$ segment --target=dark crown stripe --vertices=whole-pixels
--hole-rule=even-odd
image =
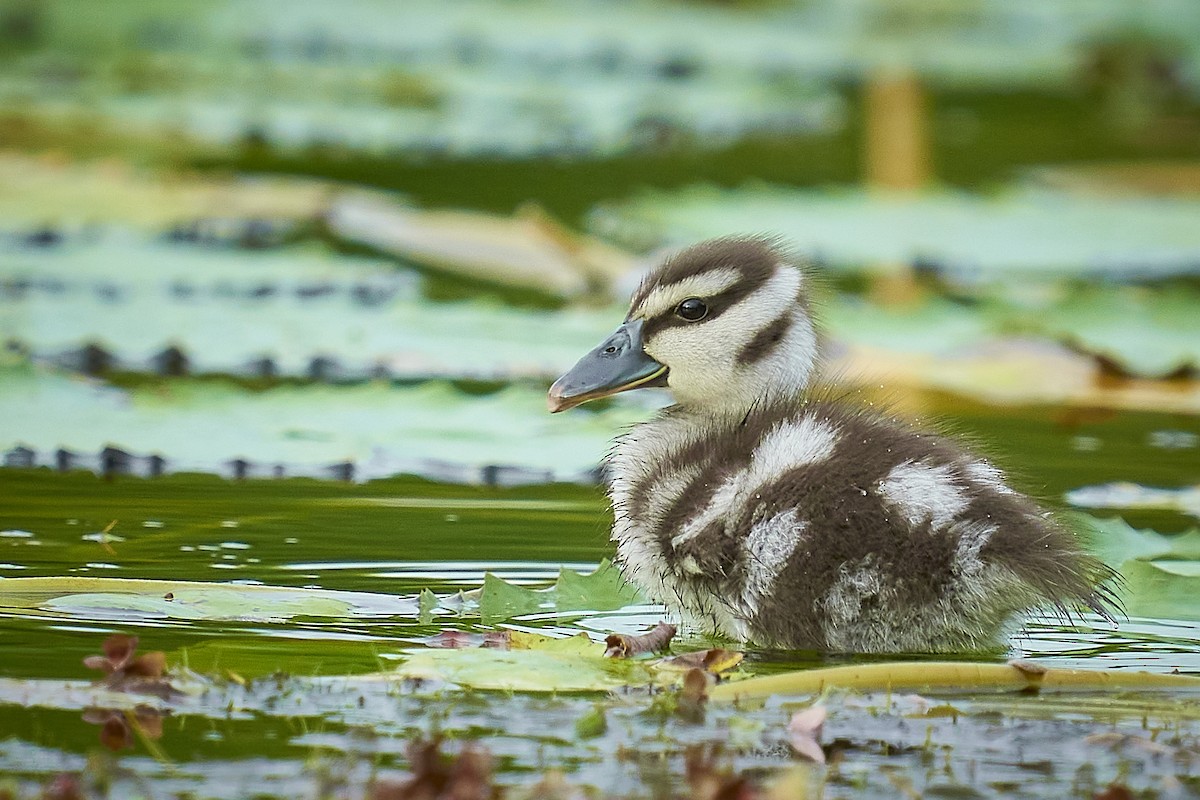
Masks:
[[[685,279],[716,270],[732,268],[742,271],[744,277],[754,273],[770,274],[781,259],[775,249],[766,240],[756,239],[727,238],[713,240],[686,249],[673,256],[644,280],[632,298],[630,308],[635,311],[646,299],[651,292],[660,287],[668,287]]]
[[[786,311],[756,334],[739,352],[736,359],[739,365],[748,366],[758,362],[769,355],[778,348],[793,323],[793,318],[790,311]]]

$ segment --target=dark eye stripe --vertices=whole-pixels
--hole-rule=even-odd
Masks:
[[[742,279],[725,291],[703,298],[708,307],[708,313],[703,319],[693,322],[681,319],[674,314],[674,307],[646,320],[643,330],[643,338],[647,338],[657,332],[671,327],[704,325],[720,317],[723,313],[749,295],[761,288],[773,275],[768,272],[756,272],[748,275],[744,273]]]

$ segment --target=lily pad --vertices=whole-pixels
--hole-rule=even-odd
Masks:
[[[277,466],[287,475],[332,476],[331,465],[352,463],[352,477],[361,480],[409,473],[462,483],[539,483],[588,480],[615,430],[645,415],[629,403],[564,419],[546,414],[543,387],[516,384],[491,394],[469,394],[439,381],[404,387],[378,382],[347,386],[284,386],[257,392],[227,382],[177,379],[166,385],[121,389],[34,368],[0,369],[0,417],[9,422],[0,438],[0,452],[21,445],[35,452],[34,465],[55,466],[59,448],[79,455],[73,463],[78,468],[99,468],[101,451],[110,445],[134,456],[123,469],[136,473],[147,467],[150,455],[162,456],[158,472],[201,471],[232,475],[240,459],[245,474],[271,476]]]
[[[111,368],[132,372],[287,376],[333,380],[362,379],[384,375],[407,378],[450,377],[483,379],[552,378],[605,335],[617,315],[595,310],[530,311],[478,300],[440,303],[419,297],[416,273],[382,261],[332,253],[318,246],[255,251],[174,246],[132,238],[109,237],[42,249],[0,248],[0,288],[18,287],[0,294],[0,339],[16,343],[36,357],[74,366],[80,349],[91,345],[103,351]],[[182,355],[163,360],[165,350]]]
[[[602,611],[619,609],[640,601],[636,589],[623,580],[618,569],[605,558],[593,573],[585,574],[563,569],[554,585],[545,589],[531,589],[509,583],[489,573],[479,594],[479,610],[485,623],[500,621],[524,614],[546,611]]]
[[[644,662],[604,658],[602,645],[591,642],[584,634],[562,639],[526,634],[520,641],[520,648],[504,650],[488,648],[406,650],[406,661],[390,677],[436,680],[476,689],[535,692],[576,692],[605,691],[627,686],[646,684],[652,681],[653,673]]]
[[[1187,560],[1200,559],[1200,528],[1193,528],[1181,534],[1164,535],[1151,530],[1133,528],[1121,518],[1100,519],[1081,514],[1073,514],[1069,517],[1078,526],[1089,533],[1090,547],[1107,563],[1116,566],[1131,560],[1142,561],[1152,561],[1166,558]]]
[[[1200,367],[1200,292],[1179,287],[1163,288],[1097,286],[1074,293],[1063,301],[1041,309],[1030,318],[1022,321],[1027,329],[1068,344],[1078,350],[1104,359],[1128,374],[1158,378]]]
[[[593,217],[598,231],[638,244],[685,243],[715,236],[772,231],[835,270],[854,272],[893,269],[918,263],[968,283],[1013,280],[1018,274],[1026,279],[1096,276],[1138,277],[1194,274],[1200,259],[1200,200],[1189,198],[1088,197],[1019,187],[995,196],[950,192],[887,195],[860,191],[829,192],[775,187],[756,187],[726,190],[701,186],[672,191],[647,192],[631,200],[606,206]]]
[[[35,609],[70,617],[118,621],[164,619],[195,620],[274,621],[311,617],[355,618],[362,617],[416,616],[417,605],[414,599],[377,594],[253,585],[74,577],[55,578],[0,578],[0,607]]]
[[[1184,533],[1165,536],[1154,531],[1134,529],[1121,519],[1102,520],[1076,515],[1077,519],[1092,530],[1091,547],[1102,559],[1121,573],[1124,583],[1120,593],[1129,615],[1169,619],[1200,620],[1200,533],[1200,529],[1194,528]]]
[[[1200,518],[1200,485],[1173,489],[1149,487],[1129,482],[1115,482],[1101,485],[1080,487],[1067,493],[1064,498],[1074,506],[1088,508],[1156,509],[1176,511]]]

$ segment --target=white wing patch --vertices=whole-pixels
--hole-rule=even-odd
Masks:
[[[957,535],[954,567],[961,578],[974,578],[982,572],[984,564],[981,558],[981,551],[997,531],[997,526],[975,521],[956,523],[951,532]]]
[[[705,508],[686,522],[672,539],[672,546],[678,547],[696,536],[712,523],[725,517],[735,501],[740,483],[734,477],[730,477],[718,487]]]
[[[874,597],[886,598],[892,596],[872,554],[855,563],[843,565],[838,578],[819,603],[826,616],[824,624],[827,646],[833,650],[852,651],[858,646],[858,630],[862,628],[862,607],[865,600]]]
[[[976,482],[984,485],[1001,494],[1015,494],[1015,492],[1005,484],[1005,477],[1001,471],[989,463],[982,461],[967,461],[961,466],[967,477]]]
[[[795,509],[788,509],[775,516],[760,522],[752,527],[745,543],[745,579],[742,596],[747,618],[752,618],[757,612],[761,599],[770,593],[781,571],[796,548],[808,526],[808,520],[799,520]]]
[[[928,522],[933,530],[940,530],[950,523],[967,508],[969,501],[958,486],[954,482],[951,465],[932,466],[923,461],[914,462],[909,461],[898,465],[879,483],[879,492],[882,498],[902,515],[910,525],[917,526]]]
[[[777,480],[792,469],[821,461],[830,457],[837,441],[837,429],[827,421],[808,415],[778,425],[765,435],[753,453],[746,485],[756,487]]]

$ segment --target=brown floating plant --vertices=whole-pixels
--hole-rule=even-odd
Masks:
[[[440,753],[441,737],[436,737],[427,741],[412,741],[406,749],[413,776],[405,781],[385,780],[374,782],[369,789],[368,800],[489,800],[500,796],[500,790],[494,785],[492,776],[493,762],[490,753],[483,748],[472,744],[465,745],[458,756],[447,758]]]
[[[133,746],[135,733],[139,733],[149,739],[156,740],[162,737],[164,712],[147,706],[139,706],[131,712],[113,709],[93,708],[86,709],[83,714],[83,721],[101,726],[100,741],[107,748],[114,751],[127,749]]]
[[[685,777],[690,791],[688,796],[694,800],[754,800],[760,796],[754,783],[743,774],[735,774],[730,766],[719,764],[719,757],[723,752],[720,744],[696,744],[688,746],[685,752]]]
[[[739,664],[744,658],[744,653],[720,648],[711,648],[706,650],[690,652],[667,658],[662,659],[658,664],[659,669],[681,672],[689,672],[694,669],[699,669],[711,675],[716,675],[727,672]]]
[[[157,651],[135,655],[139,637],[115,633],[103,642],[103,655],[88,656],[82,660],[85,667],[104,671],[105,675],[101,682],[107,689],[145,694],[166,698],[179,692],[163,676],[166,664],[165,652]]]
[[[644,653],[658,652],[667,648],[676,632],[676,627],[667,623],[659,622],[654,629],[643,635],[610,634],[605,640],[606,648],[605,657],[625,658]]]

